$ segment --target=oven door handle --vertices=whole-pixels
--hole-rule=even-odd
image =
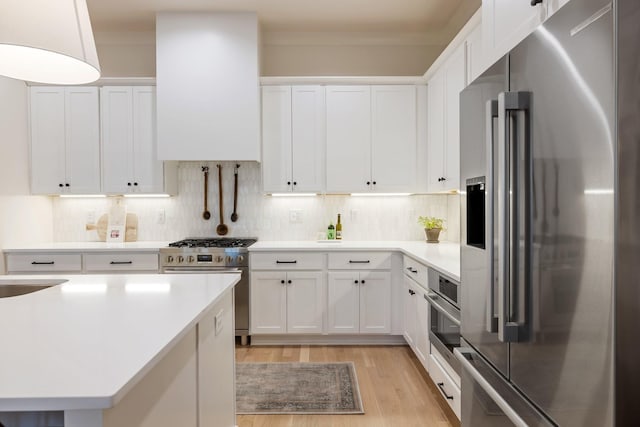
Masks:
[[[424,294],[424,298],[439,312],[441,313],[457,326],[461,325],[460,319],[456,318],[453,314],[449,313],[445,308],[436,301],[438,295],[434,293],[428,293]]]

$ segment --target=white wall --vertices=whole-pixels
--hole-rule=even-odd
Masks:
[[[52,218],[52,204],[49,197],[29,196],[29,147],[27,89],[26,85],[21,81],[0,77],[0,248],[22,243],[31,243],[51,241],[53,235]],[[0,272],[4,272],[4,266],[2,257],[0,257]]]
[[[233,162],[222,162],[225,222],[229,227],[229,236],[245,237],[256,236],[262,240],[304,240],[315,239],[317,233],[325,231],[330,221],[335,221],[338,213],[342,213],[344,238],[354,240],[424,240],[424,231],[417,222],[417,217],[423,215],[446,217],[448,230],[441,235],[442,240],[459,241],[459,195],[418,195],[399,197],[384,197],[363,198],[344,196],[321,196],[306,198],[280,198],[263,195],[261,191],[261,173],[259,164],[254,162],[242,162],[239,171],[238,221],[234,223],[229,220],[233,206]],[[180,162],[179,167],[179,194],[175,197],[164,199],[125,199],[127,210],[138,215],[139,223],[138,240],[177,240],[187,237],[215,237],[215,227],[219,224],[217,201],[218,190],[216,162]],[[97,240],[97,232],[84,230],[88,215],[94,212],[96,219],[107,212],[114,199],[66,199],[54,198],[54,241],[86,241]],[[200,167],[205,165],[210,166],[209,199],[209,209],[213,217],[208,221],[202,220],[203,202],[203,176]],[[301,210],[301,223],[290,223],[289,214],[292,209]],[[159,211],[164,209],[166,220],[164,224],[158,224]]]

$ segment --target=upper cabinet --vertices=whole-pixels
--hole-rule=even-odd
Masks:
[[[295,192],[320,192],[324,190],[325,105],[324,86],[265,86],[262,90],[262,102],[263,188],[266,193]]]
[[[31,163],[31,193],[36,194],[94,194],[100,192],[100,136],[98,87],[53,87],[35,86],[30,88]]]
[[[466,63],[466,45],[463,43],[448,57],[446,61],[430,79],[428,85],[428,191],[435,192],[459,189],[459,94],[466,85],[467,68]]]
[[[258,32],[257,17],[255,13],[246,12],[212,13],[183,13],[161,12],[156,17],[157,65],[158,158],[162,160],[179,160],[260,161]]]
[[[355,86],[326,86],[326,133],[327,193],[378,192],[415,192],[418,156],[416,100],[417,88],[412,85],[391,85]]]
[[[109,194],[145,193],[175,193],[177,189],[177,181],[175,177],[175,165],[168,161],[165,169],[165,164],[157,159],[156,142],[155,86],[129,86],[123,87],[109,86],[101,89],[102,158],[103,192]]]

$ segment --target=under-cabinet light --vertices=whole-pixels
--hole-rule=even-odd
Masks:
[[[614,190],[612,189],[585,189],[584,192],[585,195],[612,195],[614,194]]]
[[[271,193],[270,196],[275,197],[310,197],[317,196],[317,194],[315,193]]]
[[[108,196],[101,194],[100,194],[63,194],[58,197],[65,198],[104,198]]]
[[[351,196],[360,197],[389,197],[404,196],[408,196],[412,194],[413,193],[351,193]]]
[[[168,198],[171,196],[168,194],[125,194],[124,197],[127,198]]]

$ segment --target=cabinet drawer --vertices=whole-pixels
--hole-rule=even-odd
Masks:
[[[158,253],[143,254],[137,253],[113,253],[111,254],[87,254],[84,256],[85,268],[87,272],[129,271],[158,271],[159,265]]]
[[[38,254],[7,254],[6,260],[7,264],[6,267],[8,273],[20,273],[24,272],[31,273],[70,272],[78,272],[82,270],[81,254],[51,254],[42,253]]]
[[[391,254],[387,252],[340,252],[338,253],[332,253],[328,254],[328,269],[335,269],[360,270],[385,269],[391,269]]]
[[[403,268],[404,274],[413,279],[420,285],[424,288],[428,290],[428,267],[420,263],[405,255],[403,258]]]
[[[461,391],[452,378],[447,373],[438,360],[432,353],[429,362],[429,374],[439,390],[442,396],[446,401],[459,419],[461,416]]]
[[[319,270],[324,269],[324,254],[320,253],[288,252],[278,252],[274,253],[254,253],[250,254],[250,268],[253,270]]]

